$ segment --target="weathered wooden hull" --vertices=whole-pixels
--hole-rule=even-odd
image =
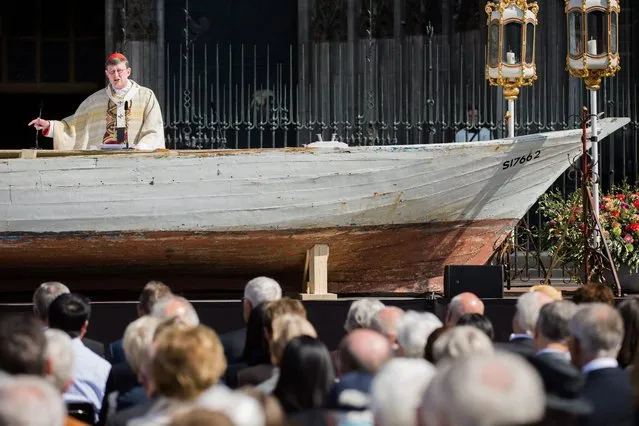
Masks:
[[[0,271],[6,277],[46,270],[64,275],[71,269],[123,274],[145,270],[162,279],[166,274],[196,274],[210,280],[211,290],[233,289],[257,273],[281,277],[289,290],[300,290],[306,250],[319,243],[329,244],[329,290],[337,293],[402,292],[418,293],[440,289],[444,264],[482,264],[541,194],[555,181],[581,152],[581,131],[571,130],[497,141],[432,145],[232,151],[193,151],[150,153],[39,152],[36,159],[0,159]],[[627,119],[605,119],[600,122],[602,138],[628,123]]]
[[[99,289],[105,276],[147,274],[149,279],[155,274],[170,274],[181,289],[202,290],[206,285],[201,278],[208,277],[210,289],[221,291],[236,291],[251,277],[262,273],[278,277],[288,292],[302,291],[302,278],[306,250],[317,243],[330,244],[329,271],[330,291],[338,293],[379,293],[394,292],[417,293],[441,290],[443,267],[447,264],[484,264],[491,255],[495,246],[515,225],[517,219],[464,222],[448,222],[433,224],[270,231],[228,232],[161,232],[16,234],[0,237],[3,255],[0,261],[0,274],[5,275],[17,265],[27,266],[26,271],[40,278],[43,272],[65,276],[88,272],[101,273],[103,279],[87,279],[74,285],[91,290]],[[121,291],[128,283],[112,279],[110,286]]]

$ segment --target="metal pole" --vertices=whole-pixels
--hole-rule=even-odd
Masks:
[[[595,219],[599,220],[599,162],[598,139],[598,128],[597,105],[597,90],[590,90],[590,105],[591,127],[591,135],[590,139],[592,148],[593,165],[592,170],[592,187]],[[595,232],[594,239],[595,245],[599,245],[599,234]]]
[[[508,129],[508,138],[514,138],[515,134],[515,114],[514,99],[508,99],[508,110],[509,114]]]

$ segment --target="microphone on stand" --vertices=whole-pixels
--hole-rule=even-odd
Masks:
[[[127,101],[126,100],[124,105],[125,115],[125,130],[126,134],[125,138],[126,144],[126,148],[128,151],[129,147],[128,134],[127,127],[128,129],[127,115],[129,107],[129,102]]]
[[[40,130],[36,128],[35,143],[35,149],[38,150],[39,148],[39,138],[38,138]],[[41,100],[40,103],[39,108],[39,112],[38,119],[41,119],[43,107],[43,100]]]

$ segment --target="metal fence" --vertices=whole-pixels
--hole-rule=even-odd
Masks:
[[[286,47],[262,45],[203,44],[190,39],[187,29],[183,43],[167,46],[167,75],[164,112],[168,147],[183,149],[292,147],[319,140],[335,139],[354,145],[435,143],[452,141],[459,129],[487,127],[495,138],[504,136],[505,103],[500,89],[488,86],[484,78],[485,36],[480,29],[459,36],[437,33],[427,24],[422,34],[377,40],[369,30],[368,37],[352,40],[309,42]],[[533,87],[523,88],[516,106],[516,134],[521,135],[578,127],[580,109],[586,102],[586,91],[581,80],[570,78],[565,71],[565,43],[558,43],[556,37],[546,33],[537,44],[537,81]],[[638,49],[629,42],[636,30],[627,22],[620,30],[622,69],[615,78],[605,80],[600,91],[598,110],[609,116],[630,116],[632,123],[605,142],[600,152],[601,181],[603,190],[624,180],[635,182],[639,177],[639,128]],[[543,276],[543,269],[539,263],[538,242],[527,239],[511,256],[513,278],[527,280]],[[553,186],[567,194],[579,187],[578,176],[566,172]],[[540,226],[543,220],[533,207],[523,222],[528,226]],[[477,106],[479,122],[468,122],[467,111],[469,105]],[[563,25],[558,10],[547,12],[546,20]]]

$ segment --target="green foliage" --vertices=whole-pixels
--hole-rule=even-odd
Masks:
[[[558,257],[559,263],[569,267],[579,268],[583,261],[584,251],[584,233],[589,229],[593,229],[595,223],[588,217],[584,223],[581,191],[576,191],[564,199],[560,193],[555,191],[544,194],[539,201],[539,210],[545,217],[549,218],[540,229],[540,236],[544,245],[548,247],[550,254]],[[611,193],[602,196],[600,202],[600,221],[602,228],[602,235],[606,240],[616,266],[627,265],[631,271],[639,271],[639,190],[625,183],[624,185],[611,189]]]

